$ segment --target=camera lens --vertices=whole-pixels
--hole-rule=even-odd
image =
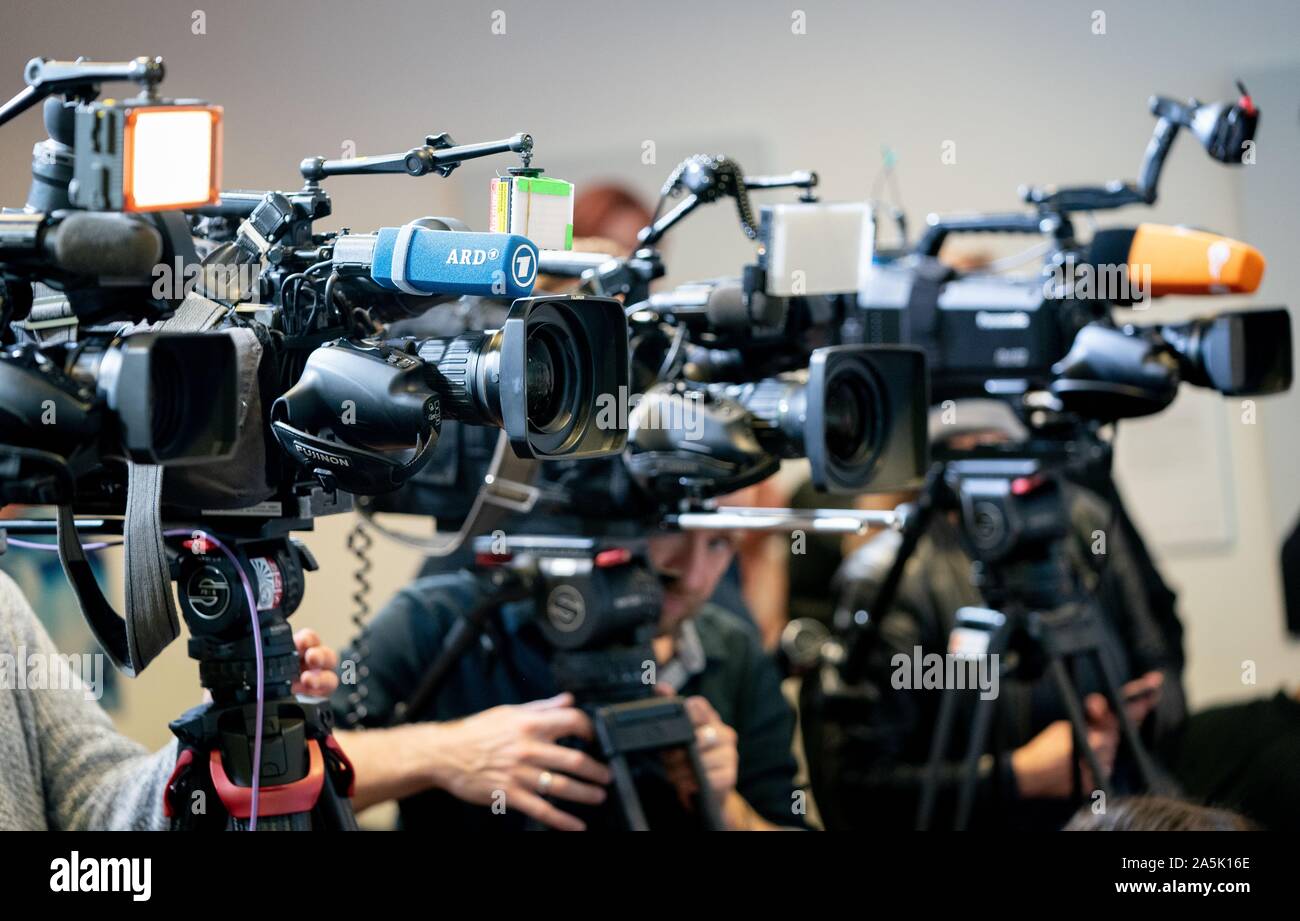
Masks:
[[[238,432],[238,384],[236,353],[229,336],[201,333],[134,333],[100,351],[88,349],[78,356],[70,371],[72,378],[94,384],[98,395],[117,418],[122,452],[137,463],[164,464],[201,463],[229,455]]]
[[[626,427],[601,427],[598,413],[605,395],[617,395],[628,386],[627,326],[621,305],[610,299],[541,298],[516,300],[500,329],[465,333],[455,337],[420,340],[404,346],[437,370],[431,382],[443,398],[444,417],[467,424],[496,426],[505,430],[518,457],[602,456],[616,452],[626,441]]]
[[[568,445],[583,434],[596,397],[594,390],[595,360],[594,345],[571,306],[566,301],[540,304],[528,317],[525,329],[525,372],[527,383],[527,427],[532,436],[542,439],[535,443],[549,453],[566,453]]]
[[[555,357],[542,337],[534,336],[529,339],[527,346],[527,375],[528,409],[530,421],[551,419],[556,412]],[[540,423],[545,426],[545,420]]]
[[[161,457],[171,457],[181,454],[184,441],[188,434],[185,428],[185,407],[192,405],[188,382],[189,378],[174,351],[163,347],[157,348],[150,364],[151,380],[151,392],[153,399],[152,428],[152,440]]]
[[[543,322],[528,328],[526,349],[526,383],[528,399],[528,423],[531,430],[547,433],[563,430],[574,416],[573,400],[579,373],[574,361],[573,346],[566,347],[565,340],[570,333],[556,322]]]
[[[873,439],[870,429],[874,416],[872,410],[874,401],[867,392],[864,379],[858,375],[842,373],[834,376],[827,387],[826,404],[826,440],[828,451],[837,462],[848,464],[861,462],[869,452],[869,446]]]
[[[922,357],[918,351],[884,347],[845,345],[814,349],[805,375],[794,373],[743,384],[710,384],[709,392],[737,402],[751,416],[754,435],[765,450],[780,458],[807,457],[814,487],[824,491],[854,492],[863,488],[879,474],[884,461],[895,466],[887,472],[906,482],[915,476],[915,457],[905,452],[889,453],[891,437],[899,423],[916,425],[915,415],[923,404],[912,399],[912,394],[924,386]],[[913,414],[912,418],[900,416],[899,404]]]

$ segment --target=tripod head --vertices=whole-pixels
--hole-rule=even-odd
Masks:
[[[662,589],[649,564],[644,539],[496,535],[475,539],[476,567],[506,569],[513,584],[506,593],[513,593],[520,586],[535,600],[538,629],[554,651],[553,666],[559,688],[573,693],[579,705],[610,704],[649,697],[653,695],[654,655],[650,643],[657,631],[662,603]]]
[[[973,459],[948,461],[943,479],[946,494],[939,507],[954,506],[959,516],[958,537],[972,560],[973,580],[989,607],[1000,610],[1016,604],[1027,607],[1053,606],[1073,594],[1069,567],[1061,548],[1071,529],[1060,478],[1050,466],[1035,458],[1001,459]]]
[[[215,536],[196,527],[180,544],[173,564],[182,613],[190,632],[188,655],[200,663],[200,680],[218,705],[250,703],[261,679],[265,681],[264,692],[271,697],[287,697],[298,672],[298,661],[288,620],[303,600],[306,573],[319,568],[306,546],[288,536]],[[258,674],[259,656],[265,661],[264,677]],[[228,552],[217,549],[224,544]]]

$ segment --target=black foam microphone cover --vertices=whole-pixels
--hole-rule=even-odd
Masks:
[[[737,283],[723,283],[716,286],[709,292],[705,305],[705,312],[710,325],[715,329],[733,331],[749,328],[753,323],[742,287]]]
[[[149,279],[162,256],[162,237],[156,229],[143,221],[119,213],[75,212],[61,219],[46,235],[45,246],[59,268],[70,273],[92,277],[133,278]]]

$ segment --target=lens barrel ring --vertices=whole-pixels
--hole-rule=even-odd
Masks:
[[[449,339],[429,339],[422,343],[418,353],[420,358],[436,368],[437,373],[434,385],[443,399],[442,411],[445,418],[471,423],[483,421],[483,415],[474,394],[483,333],[468,332]]]

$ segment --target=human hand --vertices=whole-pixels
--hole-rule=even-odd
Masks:
[[[435,784],[463,801],[486,806],[504,795],[507,810],[513,808],[550,827],[561,830],[584,830],[584,822],[547,801],[546,796],[594,806],[607,798],[604,786],[611,782],[610,769],[582,751],[555,743],[565,736],[591,740],[593,732],[588,716],[573,706],[573,696],[567,693],[521,705],[501,705],[452,723],[440,724],[439,763],[435,769]]]

